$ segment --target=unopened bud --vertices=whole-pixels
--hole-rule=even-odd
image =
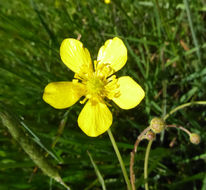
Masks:
[[[148,131],[145,135],[145,139],[150,140],[154,140],[156,135],[155,134],[154,132],[150,131]]]
[[[160,133],[163,129],[164,131],[165,124],[163,120],[163,119],[155,117],[155,118],[152,119],[150,123],[150,126],[151,130],[155,133]]]
[[[200,136],[199,135],[195,133],[191,133],[190,136],[190,142],[197,145],[198,144],[200,143]]]

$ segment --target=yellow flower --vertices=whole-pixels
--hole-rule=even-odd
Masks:
[[[104,0],[105,4],[110,4],[112,2],[109,0]]]
[[[138,105],[145,95],[144,91],[133,79],[128,76],[118,78],[113,74],[124,66],[127,60],[127,50],[122,40],[117,37],[107,40],[98,52],[97,61],[94,61],[94,68],[93,66],[89,51],[85,48],[81,42],[75,39],[68,38],[63,41],[60,48],[60,55],[64,64],[75,73],[74,78],[72,82],[53,82],[47,85],[45,88],[43,96],[44,101],[57,109],[62,109],[70,107],[74,104],[83,96],[85,97],[80,103],[86,103],[78,118],[78,124],[82,131],[88,135],[88,136],[95,137],[105,132],[111,126],[113,118],[111,113],[106,104],[105,99],[106,98],[115,102],[121,109],[131,109]]]

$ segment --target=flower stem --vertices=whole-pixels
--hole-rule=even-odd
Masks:
[[[135,190],[136,189],[135,184],[135,176],[133,168],[135,159],[135,155],[137,151],[137,149],[139,145],[139,144],[143,138],[142,138],[150,129],[150,127],[146,127],[148,128],[144,129],[144,132],[143,130],[139,136],[138,136],[136,141],[134,145],[134,147],[131,153],[130,154],[131,158],[130,156],[130,180],[132,188],[132,190]]]
[[[149,190],[147,178],[148,178],[148,163],[149,155],[151,148],[151,147],[153,140],[150,140],[147,146],[145,157],[144,164],[144,172],[145,186],[145,190]]]
[[[175,112],[186,107],[191,106],[195,104],[204,105],[206,105],[206,101],[196,101],[192,102],[189,102],[178,106],[173,109],[167,114],[164,116],[163,120],[165,120],[171,115]]]
[[[166,125],[166,128],[170,128],[171,127],[179,129],[183,131],[189,135],[190,137],[191,133],[191,132],[185,128],[181,126],[171,125]]]
[[[114,138],[112,133],[110,129],[107,130],[111,143],[112,143],[112,144],[118,159],[121,167],[124,178],[127,185],[127,189],[130,190],[131,190],[131,186],[126,170],[125,166],[120,153]]]

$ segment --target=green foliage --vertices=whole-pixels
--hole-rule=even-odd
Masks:
[[[55,0],[51,1],[41,0],[9,0],[0,2],[0,101],[7,105],[25,125],[20,125],[39,147],[44,149],[43,155],[49,154],[47,158],[57,165],[63,181],[73,189],[102,189],[93,166],[97,166],[103,178],[107,189],[127,189],[119,164],[112,146],[106,133],[97,138],[89,138],[77,127],[77,118],[82,108],[81,104],[75,104],[66,115],[67,110],[55,110],[42,100],[43,88],[51,81],[67,81],[73,79],[73,73],[60,61],[59,48],[62,40],[67,37],[76,38],[81,34],[81,40],[90,51],[94,60],[99,48],[107,39],[116,36],[122,38],[128,49],[128,58],[127,65],[116,75],[129,75],[133,78],[145,89],[146,97],[140,105],[132,110],[121,110],[115,105],[109,109],[113,112],[114,121],[111,127],[127,169],[129,171],[130,152],[139,133],[148,126],[150,120],[155,116],[159,117],[163,116],[176,106],[191,101],[204,100],[206,96],[206,73],[205,66],[206,56],[205,52],[206,46],[206,25],[205,21],[206,13],[206,5],[204,1],[155,0],[147,1],[121,0],[123,1],[113,0],[111,4],[106,5],[103,0]],[[154,190],[205,189],[206,183],[205,169],[206,171],[205,157],[206,135],[205,131],[206,123],[206,108],[195,105],[179,111],[168,118],[167,123],[181,125],[193,132],[200,134],[202,140],[199,145],[193,145],[189,143],[189,138],[184,133],[171,129],[166,132],[161,143],[159,135],[153,144],[149,160],[149,189]],[[3,126],[0,123],[0,190],[8,190],[66,189],[46,176],[40,170],[34,171],[35,165]],[[142,142],[135,157],[136,188],[144,189],[143,169],[146,143]],[[62,131],[58,133],[62,121],[65,121]],[[50,146],[58,136],[55,147]],[[170,142],[176,138],[174,145],[170,147]],[[92,163],[88,155],[87,151],[92,155]],[[189,6],[185,6],[185,1]]]

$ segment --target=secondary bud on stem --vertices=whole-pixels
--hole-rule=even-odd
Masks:
[[[199,135],[195,133],[191,133],[190,136],[190,142],[197,145],[198,144],[200,143],[200,136]]]
[[[156,135],[155,134],[154,132],[150,131],[148,131],[145,135],[145,139],[146,139],[150,141],[150,140],[154,140]]]
[[[163,120],[163,119],[155,117],[155,118],[152,119],[150,123],[150,129],[155,133],[160,133],[163,129],[164,131],[165,124]]]

